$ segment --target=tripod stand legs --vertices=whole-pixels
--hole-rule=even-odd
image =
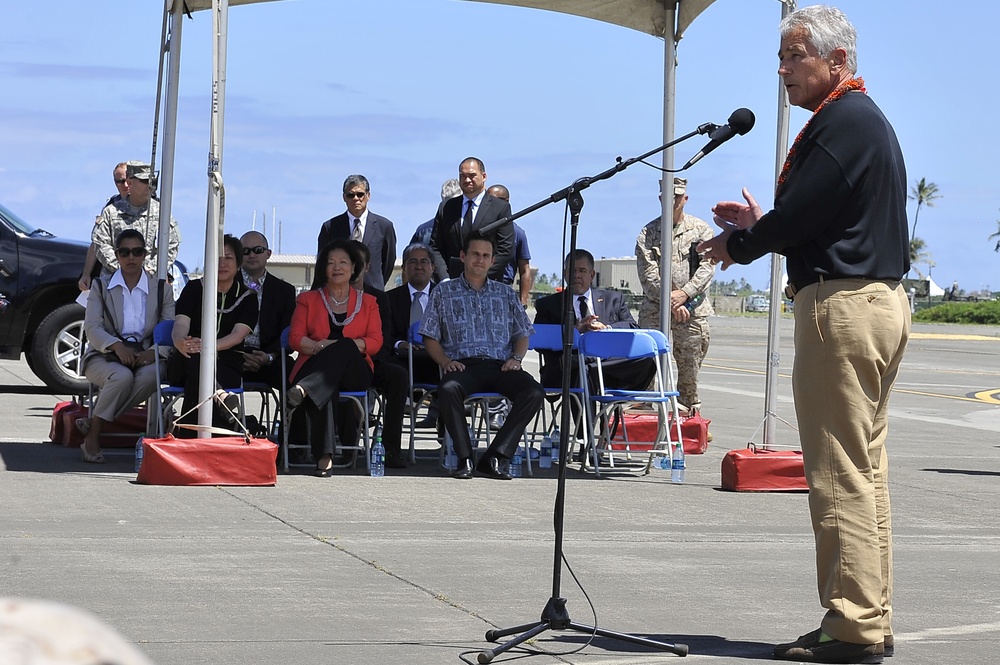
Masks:
[[[504,629],[487,631],[486,639],[491,642],[516,633],[520,634],[495,648],[481,652],[478,656],[478,662],[482,665],[488,664],[498,655],[527,641],[548,630],[571,630],[582,633],[601,636],[644,646],[654,649],[671,652],[682,657],[688,655],[688,646],[684,644],[673,644],[581,624],[571,621],[565,607],[566,598],[551,598],[545,607],[540,621]]]

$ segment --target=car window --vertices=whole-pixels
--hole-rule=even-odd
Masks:
[[[8,209],[1,205],[0,206],[0,215],[19,233],[26,235],[31,235],[36,231],[36,227],[30,225]]]

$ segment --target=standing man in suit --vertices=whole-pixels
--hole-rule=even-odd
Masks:
[[[326,221],[322,226],[318,237],[317,252],[321,251],[330,241],[341,238],[359,240],[368,247],[372,255],[371,268],[365,275],[365,283],[376,289],[383,290],[392,273],[396,257],[396,236],[393,223],[386,218],[371,212],[367,208],[370,197],[370,184],[364,175],[349,175],[345,181],[343,187],[343,196],[348,211]]]
[[[511,210],[508,203],[489,194],[485,188],[487,176],[483,162],[475,157],[467,157],[459,166],[459,184],[462,190],[462,196],[445,201],[436,215],[430,243],[431,248],[441,257],[435,271],[437,279],[456,278],[463,273],[464,267],[460,257],[465,239],[472,233],[489,236],[494,242],[496,249],[495,259],[488,272],[488,279],[503,281],[504,268],[514,254],[514,236],[513,225],[510,221],[495,229],[482,234],[482,228],[495,221],[510,216]]]
[[[242,236],[243,251],[242,278],[245,285],[256,292],[258,301],[258,320],[252,332],[243,342],[247,352],[244,357],[244,381],[266,383],[277,390],[287,378],[281,375],[281,356],[284,352],[280,344],[280,337],[285,328],[289,327],[295,306],[295,286],[267,272],[266,265],[272,254],[264,234],[256,231],[249,231]],[[291,369],[292,363],[289,356],[285,366]]]
[[[571,287],[575,326],[581,334],[606,328],[637,329],[638,325],[629,310],[623,293],[617,291],[591,288],[595,275],[593,254],[584,249],[578,249],[572,254]],[[608,361],[602,364],[606,383],[609,387],[633,390],[644,390],[655,374],[655,361],[651,359]],[[538,299],[536,303],[536,324],[561,324],[565,291]],[[557,352],[542,352],[541,380],[543,385],[552,387],[561,385],[562,375],[561,354]],[[573,377],[574,385],[578,385],[577,370],[574,362]],[[571,257],[567,256],[567,264]]]

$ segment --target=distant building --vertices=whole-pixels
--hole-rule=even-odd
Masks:
[[[623,291],[634,296],[642,296],[643,292],[638,273],[635,255],[626,257],[595,259],[595,267],[596,275],[594,285],[599,288]]]

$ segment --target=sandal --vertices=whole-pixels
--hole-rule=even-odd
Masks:
[[[82,460],[87,463],[98,464],[102,464],[106,462],[102,452],[94,454],[89,453],[86,448],[86,444],[85,442],[81,444],[80,448]]]

